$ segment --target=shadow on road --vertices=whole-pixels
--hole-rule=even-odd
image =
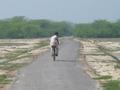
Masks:
[[[78,60],[55,60],[58,62],[81,62]]]

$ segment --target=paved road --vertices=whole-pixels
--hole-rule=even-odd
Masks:
[[[17,81],[14,84],[11,88],[11,90],[98,90],[96,81],[92,80],[84,71],[81,64],[80,60],[78,58],[79,52],[79,43],[76,42],[71,39],[67,38],[65,38],[61,46],[60,47],[60,51],[59,56],[57,59],[57,61],[53,62],[50,55],[50,52],[47,52],[41,55],[36,61],[24,68],[25,69],[20,70]]]

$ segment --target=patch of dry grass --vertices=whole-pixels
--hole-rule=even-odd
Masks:
[[[96,79],[101,81],[102,82],[106,82],[105,86],[105,90],[114,90],[120,90],[120,86],[119,89],[116,89],[115,88],[115,86],[119,86],[118,85],[118,83],[115,83],[120,80],[120,61],[118,57],[120,57],[117,55],[120,55],[120,42],[116,40],[117,41],[114,41],[115,39],[113,41],[111,40],[107,41],[107,38],[106,40],[104,39],[105,40],[99,39],[91,39],[83,40],[83,39],[79,41],[83,44],[83,52],[86,56],[86,58],[85,58],[88,64],[94,71],[96,75],[94,76],[92,76],[92,78],[96,78]],[[112,87],[109,86],[112,82],[114,85],[113,87]],[[109,79],[111,80],[115,80],[115,82],[109,81]],[[110,89],[108,89],[109,87],[110,87],[110,88]],[[113,88],[115,89],[113,89],[112,89],[111,88]]]
[[[49,44],[47,39],[8,39],[10,40],[4,39],[0,39],[0,72],[1,70],[0,77],[0,88],[4,87],[4,85],[8,84],[12,81],[12,77],[11,80],[9,76],[13,71],[15,71],[26,65],[31,62],[32,62],[32,54],[34,54],[34,50],[37,50],[37,52],[41,52],[41,51],[40,47],[41,48],[48,45]]]

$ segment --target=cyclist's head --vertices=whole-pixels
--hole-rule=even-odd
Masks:
[[[58,36],[59,34],[60,33],[56,32],[53,34]]]

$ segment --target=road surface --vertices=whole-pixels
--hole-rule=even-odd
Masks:
[[[52,59],[50,55],[50,51],[47,52],[42,54],[36,61],[20,70],[16,81],[12,86],[10,90],[99,90],[97,84],[97,82],[93,80],[87,75],[83,69],[83,65],[81,65],[81,63],[79,59],[79,43],[74,41],[73,40],[69,38],[65,38],[63,41],[63,42],[60,47],[60,52],[58,57],[56,61],[52,61]]]

